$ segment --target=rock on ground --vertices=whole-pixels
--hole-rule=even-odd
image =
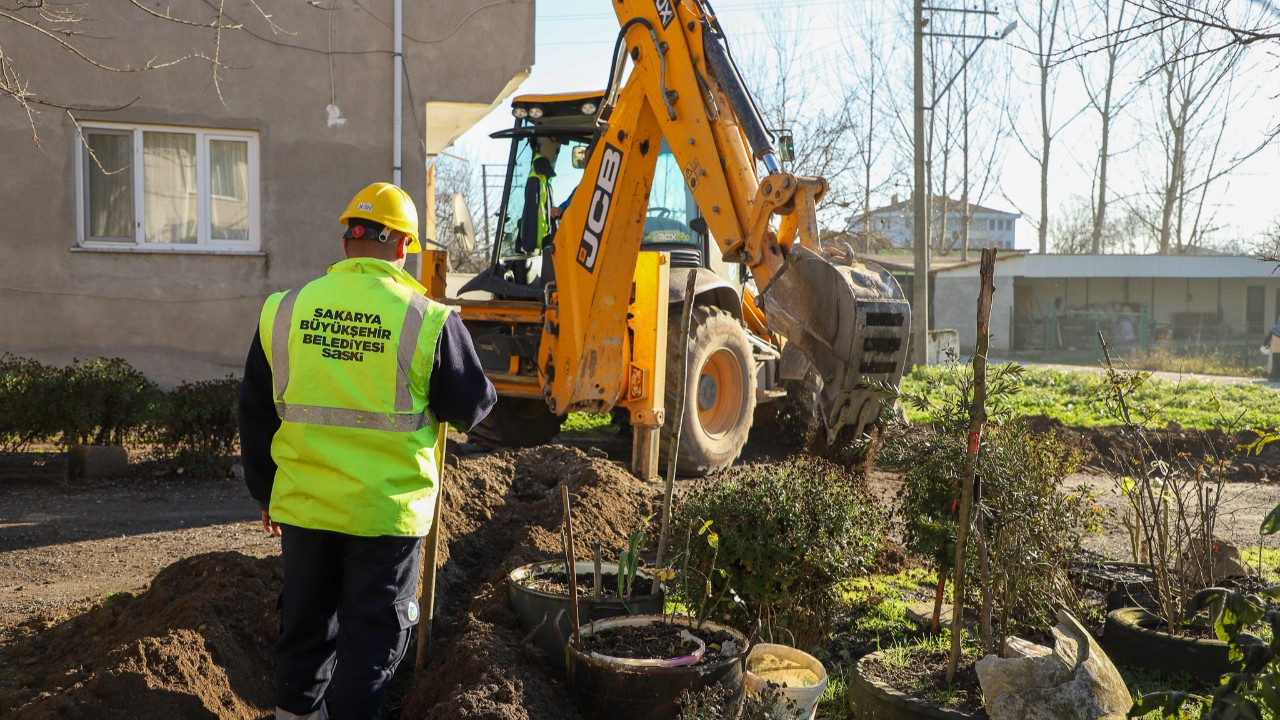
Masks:
[[[1123,720],[1132,705],[1132,698],[1122,677],[1103,651],[1079,622],[1067,612],[1060,610],[1058,614],[1059,625],[1052,630],[1056,640],[1052,654],[1016,658],[984,657],[976,666],[988,713],[992,720]]]

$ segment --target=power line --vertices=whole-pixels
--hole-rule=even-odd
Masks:
[[[611,37],[606,39],[544,42],[536,42],[537,47],[599,45],[612,45],[616,38]],[[874,29],[881,29],[891,21],[880,21],[875,23],[865,24],[838,24],[834,23],[821,26],[815,30],[831,30],[836,31],[856,29],[869,26]],[[731,33],[730,37],[731,41],[738,38],[766,36],[772,34],[773,30],[764,29],[752,31]],[[811,28],[808,32],[812,32],[816,28]]]
[[[784,1],[771,3],[767,9],[804,8],[849,5],[848,0],[786,0]],[[535,18],[539,21],[605,19],[616,20],[616,14],[596,14],[551,15],[540,15]],[[715,7],[716,15],[751,12],[759,13],[762,9],[754,2],[744,4],[726,4]]]

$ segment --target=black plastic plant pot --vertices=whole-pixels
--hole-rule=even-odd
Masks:
[[[986,717],[940,707],[917,697],[908,695],[888,685],[867,677],[864,667],[867,663],[878,662],[883,652],[874,652],[859,660],[849,686],[849,692],[853,707],[852,716],[855,720],[972,720]]]
[[[1229,644],[1214,638],[1194,638],[1172,635],[1165,631],[1165,623],[1157,616],[1141,608],[1125,608],[1108,613],[1101,645],[1114,663],[1166,673],[1184,673],[1215,686],[1221,675],[1234,670],[1229,658]]]
[[[717,683],[729,692],[728,701],[739,707],[745,691],[744,662],[748,650],[746,637],[729,627],[707,621],[699,627],[709,632],[725,631],[733,636],[741,649],[731,657],[708,660],[705,656],[696,664],[672,667],[640,666],[630,665],[619,659],[585,653],[570,642],[566,646],[570,692],[579,710],[590,720],[671,720],[679,715],[679,697],[686,691],[694,694]],[[581,625],[580,633],[585,637],[616,626],[629,624],[664,623],[674,620],[671,616],[646,615],[607,619]],[[687,626],[688,618],[676,617],[673,622]]]
[[[569,616],[569,596],[549,593],[527,587],[525,583],[531,578],[564,572],[564,561],[548,561],[525,565],[514,570],[508,576],[509,602],[524,634],[538,627],[533,643],[547,655],[553,666],[561,672],[565,670],[564,649],[553,624],[562,609]],[[583,597],[579,598],[579,617],[581,622],[628,615],[661,613],[664,606],[663,593],[638,595],[627,599]],[[653,576],[644,570],[639,570],[633,586],[638,589],[651,587]],[[576,562],[577,575],[594,574],[594,562]],[[602,575],[617,575],[619,566],[615,563],[601,563]],[[560,630],[567,633],[569,628],[565,627]]]

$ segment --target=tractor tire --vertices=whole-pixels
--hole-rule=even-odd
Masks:
[[[694,307],[690,328],[686,392],[681,393],[676,386],[681,341],[678,331],[668,332],[667,381],[665,395],[666,421],[663,427],[661,451],[665,462],[674,428],[676,410],[682,394],[684,399],[684,415],[677,458],[677,473],[686,476],[701,476],[728,467],[739,457],[747,441],[755,412],[757,383],[752,349],[745,327],[728,312],[718,307]]]
[[[468,433],[469,440],[484,446],[497,449],[521,447],[531,447],[547,443],[559,433],[562,419],[550,411],[544,401],[534,399],[506,397],[500,396],[490,414]]]

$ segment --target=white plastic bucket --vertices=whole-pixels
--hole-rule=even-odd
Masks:
[[[775,709],[775,717],[780,718],[806,720],[814,719],[819,699],[825,691],[828,681],[827,673],[821,662],[807,653],[786,645],[761,643],[752,647],[746,661],[746,683],[748,693],[758,696],[764,691],[769,682],[786,686],[779,690],[784,697],[795,702],[796,710],[802,713],[798,715],[786,712],[780,707]]]

